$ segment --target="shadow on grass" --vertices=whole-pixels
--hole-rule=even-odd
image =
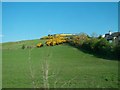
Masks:
[[[72,47],[76,48],[81,51],[85,53],[94,55],[95,57],[105,59],[117,61],[120,61],[120,57],[118,56],[116,56],[112,54],[109,55],[96,53],[90,50],[87,50],[79,46],[70,44],[69,43],[65,43],[68,45]]]

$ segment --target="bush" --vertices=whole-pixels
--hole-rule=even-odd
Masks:
[[[22,48],[23,49],[25,49],[25,45],[23,43]]]
[[[96,44],[98,41],[98,39],[96,38],[92,38],[90,39],[85,41],[82,46],[83,48],[90,51],[91,52],[95,52],[95,48]]]
[[[113,51],[115,58],[118,58],[116,59],[120,60],[120,45],[116,45],[113,49]]]
[[[87,40],[87,41],[83,43],[82,48],[88,51],[92,51],[91,50],[90,44],[91,40]]]
[[[106,39],[103,38],[101,39],[96,43],[95,48],[96,49],[94,49],[96,53],[100,54],[107,55],[111,53],[111,49],[112,45],[111,47],[112,43],[111,45]]]
[[[71,38],[73,43],[74,43],[75,46],[82,46],[84,42],[88,40],[88,36],[86,34],[82,33],[78,35],[76,35]]]
[[[107,58],[115,59],[117,59],[115,58],[120,59],[120,52],[119,54],[120,50],[120,45],[116,45],[116,47],[114,43],[111,43],[104,38],[103,39],[100,35],[98,38],[94,37],[91,37],[87,38],[89,37],[83,34],[80,35],[77,35],[72,37],[69,43],[71,45],[75,47],[77,46],[77,49],[79,47],[81,49],[94,54],[97,55]]]

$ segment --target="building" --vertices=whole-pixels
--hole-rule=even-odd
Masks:
[[[120,44],[120,32],[115,32],[113,33],[109,31],[109,33],[107,33],[104,35],[103,36],[106,40],[111,41],[116,43],[114,44]]]

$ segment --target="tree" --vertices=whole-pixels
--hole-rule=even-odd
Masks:
[[[25,49],[25,45],[23,43],[22,48],[23,49]]]
[[[98,37],[98,34],[94,32],[91,34],[91,37],[96,38],[94,37]]]

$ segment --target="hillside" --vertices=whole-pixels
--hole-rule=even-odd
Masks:
[[[76,48],[66,45],[66,44],[54,46],[45,46],[44,44],[44,47],[38,48],[35,47],[37,43],[42,42],[46,42],[43,40],[39,41],[41,40],[35,39],[37,40],[32,40],[24,41],[9,43],[3,43],[2,50],[2,59],[3,59],[2,63],[3,78],[2,82],[3,88],[33,88],[33,87],[38,88],[42,88],[46,87],[49,88],[118,88],[118,61],[104,59],[96,57],[90,54],[85,53],[81,51]],[[32,48],[28,48],[22,49],[21,48],[23,44],[27,46],[33,46]]]

